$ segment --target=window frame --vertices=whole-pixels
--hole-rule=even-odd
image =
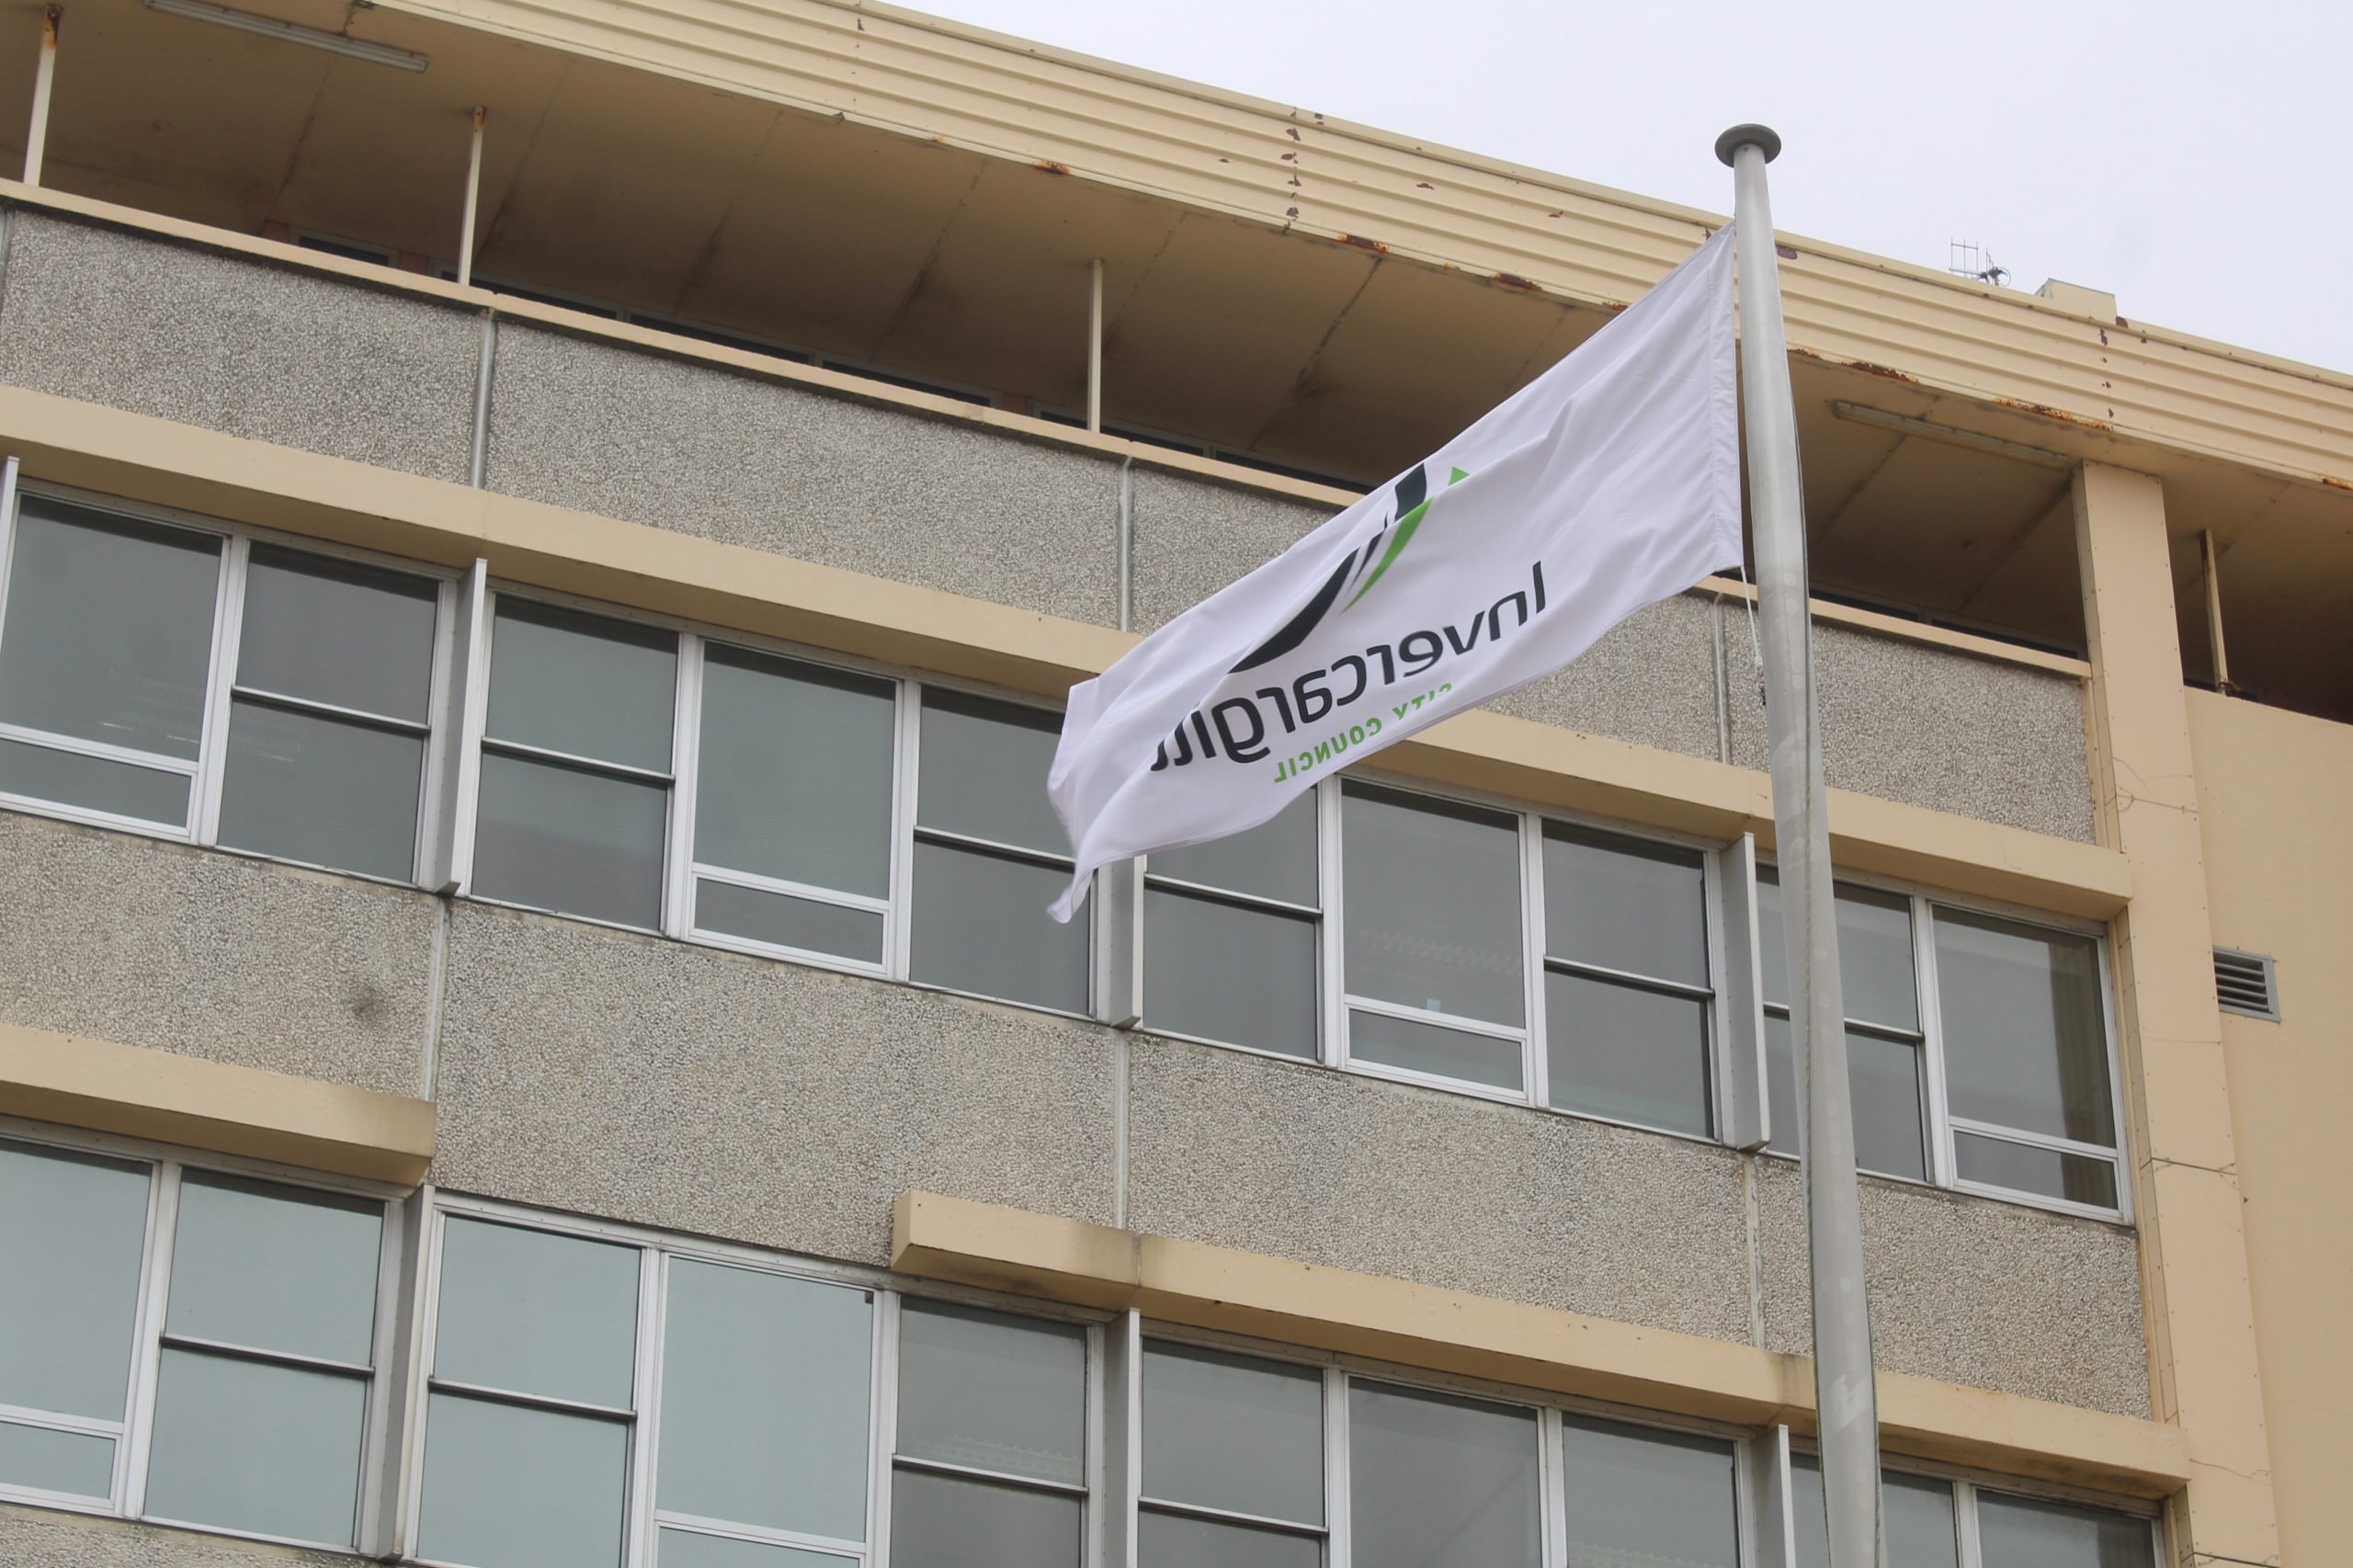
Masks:
[[[652,1568],[666,1513],[676,1528],[836,1556],[844,1565],[870,1568],[890,1562],[891,1479],[895,1466],[899,1309],[904,1299],[933,1301],[1080,1327],[1086,1335],[1084,1444],[1086,1483],[1080,1495],[1083,1563],[1092,1564],[1099,1512],[1107,1504],[1104,1440],[1105,1324],[1114,1315],[1073,1304],[1021,1298],[930,1281],[910,1280],[883,1268],[833,1262],[738,1243],[554,1211],[473,1195],[431,1191],[425,1204],[415,1278],[414,1338],[404,1385],[414,1412],[400,1442],[396,1560],[421,1568],[470,1568],[418,1554],[432,1375],[440,1303],[443,1235],[451,1217],[636,1249],[639,1256],[637,1312],[619,1568]],[[676,1514],[659,1508],[655,1496],[669,1267],[680,1259],[865,1292],[872,1305],[868,1422],[866,1541],[857,1543]],[[526,1407],[617,1415],[619,1411],[534,1395],[510,1395]],[[1026,1478],[1006,1478],[1057,1494],[1066,1490]]]
[[[21,502],[27,496],[48,499],[153,528],[180,530],[217,540],[220,548],[196,758],[175,758],[0,722],[0,739],[176,774],[189,779],[188,808],[181,826],[27,795],[0,792],[0,808],[398,887],[422,886],[437,823],[448,809],[439,788],[451,731],[450,679],[460,572],[426,562],[28,477],[11,457],[0,473],[0,638],[5,638],[5,619]],[[221,843],[219,831],[233,704],[241,699],[270,708],[420,738],[424,742],[409,875],[400,879]],[[434,585],[434,620],[426,716],[423,723],[241,686],[236,679],[252,548],[256,542],[325,560],[376,568]]]
[[[388,1426],[408,1393],[401,1331],[412,1190],[392,1184],[0,1115],[0,1141],[147,1165],[150,1176],[123,1416],[119,1423],[6,1408],[9,1423],[112,1437],[116,1446],[108,1497],[100,1499],[0,1483],[0,1502],[168,1527],[218,1537],[366,1556],[384,1526],[381,1478],[393,1452]],[[381,1205],[381,1228],[371,1299],[370,1365],[365,1369],[290,1354],[233,1346],[232,1358],[272,1366],[313,1368],[363,1377],[364,1387],[352,1540],[320,1542],[169,1517],[146,1511],[145,1498],[162,1352],[174,1338],[199,1351],[214,1348],[216,1342],[170,1335],[166,1324],[181,1180],[189,1169],[367,1200]]]
[[[1909,903],[1916,1000],[1921,1015],[1922,1102],[1928,1174],[1923,1178],[1870,1171],[1872,1178],[1908,1186],[1961,1192],[2055,1212],[2128,1225],[2134,1223],[2134,1198],[2108,927],[2100,922],[1928,886],[1907,879],[1834,869],[1833,882],[1904,897]],[[1945,1038],[1936,951],[1936,914],[1940,908],[1989,916],[2028,927],[2089,940],[2094,951],[2111,1115],[2119,1141],[2113,1149],[1956,1117],[1948,1110]],[[1961,1178],[1957,1171],[1956,1132],[2101,1160],[2115,1168],[2119,1202],[2110,1209]],[[1895,1038],[1887,1028],[1844,1018],[1842,1023],[1881,1038]],[[1797,1153],[1760,1146],[1756,1153],[1795,1164]],[[1760,855],[1759,867],[1775,863]]]

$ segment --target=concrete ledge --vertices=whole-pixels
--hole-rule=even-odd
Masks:
[[[1813,1372],[1810,1358],[1397,1280],[916,1192],[894,1203],[892,1267],[904,1273],[1108,1309],[1132,1308],[1157,1319],[1659,1411],[1754,1426],[1786,1423],[1803,1431],[1813,1426]],[[1883,1373],[1879,1380],[1884,1445],[1889,1452],[2152,1498],[2181,1491],[2191,1474],[2186,1442],[2178,1427],[1910,1376]]]
[[[17,1025],[0,1025],[0,1113],[264,1160],[314,1170],[412,1185],[421,1180],[434,1153],[436,1113],[433,1102]]]
[[[660,613],[1058,698],[1073,684],[1099,673],[1139,640],[1132,635],[1047,615],[12,387],[0,387],[0,437],[31,477],[454,566],[483,556],[494,575]],[[1766,774],[1478,710],[1447,721],[1382,754],[1381,768],[1669,829],[1729,837],[1749,830],[1769,842],[1773,819]],[[1830,791],[1833,853],[1842,866],[2077,916],[2107,919],[2123,908],[2132,890],[2124,857],[2113,850],[1847,791]]]

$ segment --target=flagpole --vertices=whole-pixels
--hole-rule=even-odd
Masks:
[[[1882,1568],[1877,1418],[1826,818],[1824,777],[1813,693],[1805,536],[1794,414],[1765,165],[1780,151],[1779,137],[1767,127],[1745,123],[1724,131],[1716,142],[1716,153],[1734,173],[1744,427],[1754,538],[1793,1045],[1802,1119],[1818,1423],[1831,1568]]]

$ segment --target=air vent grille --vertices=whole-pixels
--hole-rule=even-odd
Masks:
[[[2218,999],[2223,1011],[2276,1021],[2279,1018],[2273,960],[2266,956],[2218,948],[2213,952]]]

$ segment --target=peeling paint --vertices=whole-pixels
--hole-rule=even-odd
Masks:
[[[1532,280],[1511,273],[1499,271],[1492,275],[1493,281],[1511,289],[1529,292],[1540,292],[1540,286]]]
[[[2353,492],[2353,483],[2329,475],[2319,475],[2319,482],[2325,487],[2349,492]]]
[[[1859,360],[1837,361],[1850,369],[1907,384],[1917,384],[1917,378],[1893,368],[1872,362]]]
[[[1032,167],[1038,171],[1058,176],[1067,176],[1072,172],[1067,165],[1049,160],[1040,160],[1033,164]]]
[[[1339,243],[1385,255],[1390,251],[1386,244],[1367,237],[1345,233],[1336,236]]]
[[[2104,421],[2029,402],[1997,397],[1992,400],[1996,405],[2097,431],[2107,431],[2110,426]]]

